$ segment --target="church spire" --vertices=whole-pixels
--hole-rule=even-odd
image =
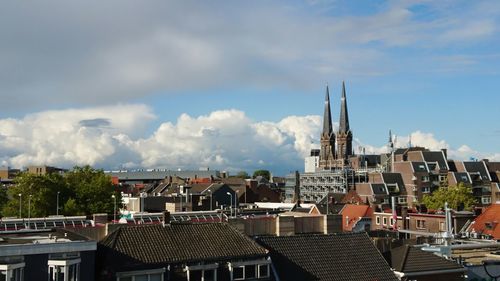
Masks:
[[[339,125],[339,133],[346,133],[350,131],[348,114],[346,98],[345,85],[344,81],[343,80],[342,87],[341,106],[340,116]]]
[[[350,129],[348,115],[345,86],[345,84],[343,81],[342,85],[341,106],[340,113],[339,128],[336,141],[337,143],[337,151],[336,155],[338,160],[342,160],[343,165],[348,165],[350,155],[353,155],[352,146],[352,141],[353,137]]]
[[[335,133],[333,132],[333,128],[331,114],[329,92],[328,84],[326,87],[326,92],[324,109],[323,124],[323,130],[320,142],[321,146],[320,150],[319,167],[321,169],[329,169],[334,166],[335,156]]]
[[[323,136],[331,136],[331,135],[333,131],[331,113],[330,105],[329,90],[328,85],[327,84],[326,89],[325,104],[323,120]]]

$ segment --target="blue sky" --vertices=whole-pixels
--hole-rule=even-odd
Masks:
[[[389,129],[393,130],[403,146],[411,133],[414,143],[428,146],[433,149],[448,148],[454,158],[485,157],[500,161],[500,127],[498,120],[500,65],[499,35],[500,3],[496,1],[298,1],[215,1],[211,2],[179,1],[151,1],[138,3],[133,1],[85,2],[49,1],[42,3],[9,2],[0,9],[0,97],[0,164],[19,167],[34,164],[66,165],[87,164],[109,169],[147,167],[194,168],[207,166],[230,170],[266,168],[282,173],[302,168],[302,158],[318,139],[318,119],[322,112],[325,84],[330,84],[334,122],[338,117],[341,81],[346,81],[351,124],[357,143],[376,153],[383,151]],[[243,131],[231,126],[233,120],[240,120]]]

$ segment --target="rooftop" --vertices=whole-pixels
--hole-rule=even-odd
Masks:
[[[188,262],[217,261],[255,257],[266,257],[266,250],[244,235],[225,223],[177,223],[166,225],[154,225],[124,226],[119,228],[99,243],[99,251],[106,260],[112,260],[118,270],[137,269],[138,266],[148,267],[162,265],[175,264]]]
[[[280,280],[296,281],[313,280],[350,280],[354,281],[365,280],[394,281],[398,280],[382,256],[375,247],[366,233],[343,233],[341,234],[319,235],[302,235],[274,237],[263,237],[257,238],[257,242],[268,249]]]

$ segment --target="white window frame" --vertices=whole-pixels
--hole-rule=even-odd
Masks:
[[[201,280],[204,281],[205,281],[205,277],[204,275],[205,271],[213,271],[214,273],[214,280],[217,280],[217,269],[219,266],[219,264],[218,263],[214,263],[212,264],[192,265],[185,266],[185,269],[184,269],[187,273],[187,281],[190,281],[190,272],[193,271],[201,271]]]
[[[387,217],[383,217],[383,225],[386,226],[387,226],[387,220],[388,222]]]
[[[491,197],[487,196],[483,196],[485,197],[481,197],[481,203],[484,204],[491,204]]]
[[[381,221],[380,216],[376,216],[376,225],[380,225]]]
[[[426,220],[421,219],[417,219],[416,222],[416,229],[426,229]],[[420,222],[422,223],[419,223]]]
[[[11,264],[0,264],[0,271],[5,272],[6,274],[6,280],[8,280],[10,281],[13,276],[14,271],[19,270],[20,270],[20,279],[13,281],[20,281],[24,280],[24,271],[25,263],[23,262],[19,263]]]
[[[268,264],[257,264],[257,270],[258,276],[257,276],[259,279],[268,278],[270,277],[270,265]],[[261,274],[261,267],[264,266],[267,268],[267,275],[265,275]]]
[[[116,275],[117,281],[120,281],[121,278],[126,278],[131,277],[132,281],[135,281],[135,276],[142,275],[148,275],[148,280],[150,280],[150,275],[157,274],[161,274],[161,281],[164,281],[164,273],[166,272],[166,268],[158,268],[160,269],[141,270],[137,271],[117,272]]]
[[[245,266],[247,266],[251,265],[256,266],[255,274],[257,275],[251,280],[255,279],[268,278],[270,275],[270,260],[252,260],[254,261],[234,262],[229,262],[228,265],[230,272],[230,279],[231,281],[236,280],[245,280],[247,279],[246,274],[246,270]],[[234,268],[240,268],[242,267],[243,269],[243,278],[234,278]],[[261,276],[260,273],[260,266],[264,266],[262,265],[267,265],[268,267],[268,275],[266,276]]]
[[[76,281],[80,281],[80,267],[81,259],[79,258],[74,258],[76,259],[58,260],[49,260],[48,263],[49,270],[48,273],[48,280],[67,281],[69,281],[69,268],[72,266],[76,266]],[[57,271],[58,268],[61,268],[64,275],[62,280],[58,280],[57,277],[51,276],[50,272],[50,268],[53,268],[54,271],[53,274]]]

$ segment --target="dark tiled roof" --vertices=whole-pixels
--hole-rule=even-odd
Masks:
[[[304,235],[273,237],[263,237],[257,238],[257,242],[268,249],[280,280],[294,281],[321,280],[350,280],[354,281],[365,280],[394,281],[398,280],[382,256],[375,247],[366,233],[319,235]]]
[[[468,173],[464,172],[456,172],[454,173],[453,173],[457,183],[461,183],[459,182],[466,183],[471,183],[470,179],[469,178]]]
[[[265,256],[266,250],[244,235],[225,223],[207,223],[205,224],[184,224],[127,226],[123,226],[112,233],[99,243],[98,255],[105,260],[112,261],[115,271],[145,268],[152,265],[162,265],[204,261],[218,261]]]
[[[386,184],[397,184],[399,189],[401,192],[405,192],[406,190],[403,179],[401,173],[382,173],[382,176]]]
[[[405,245],[391,250],[391,255],[392,267],[397,271],[406,273],[417,272],[432,271],[456,269],[462,269],[462,266],[454,262],[447,260],[432,253],[423,251],[422,250],[408,245]]]
[[[448,162],[449,170],[450,171],[456,172],[457,171],[457,167],[456,166],[455,161],[450,160],[446,161]]]
[[[425,163],[426,162],[411,162],[414,170],[416,172],[429,172]]]
[[[422,147],[412,147],[410,148],[399,148],[394,151],[394,154],[397,155],[401,154],[405,154],[411,151],[424,151],[428,150]]]
[[[485,166],[484,162],[466,162],[464,161],[463,163],[468,173],[476,173],[480,174],[483,181],[489,181],[489,173]]]
[[[446,170],[448,169],[447,164],[447,160],[445,157],[443,152],[441,151],[423,151],[424,160],[427,162],[437,162],[441,170]]]
[[[388,191],[386,186],[387,185],[383,184],[372,183],[371,186],[372,190],[375,195],[388,195]]]

